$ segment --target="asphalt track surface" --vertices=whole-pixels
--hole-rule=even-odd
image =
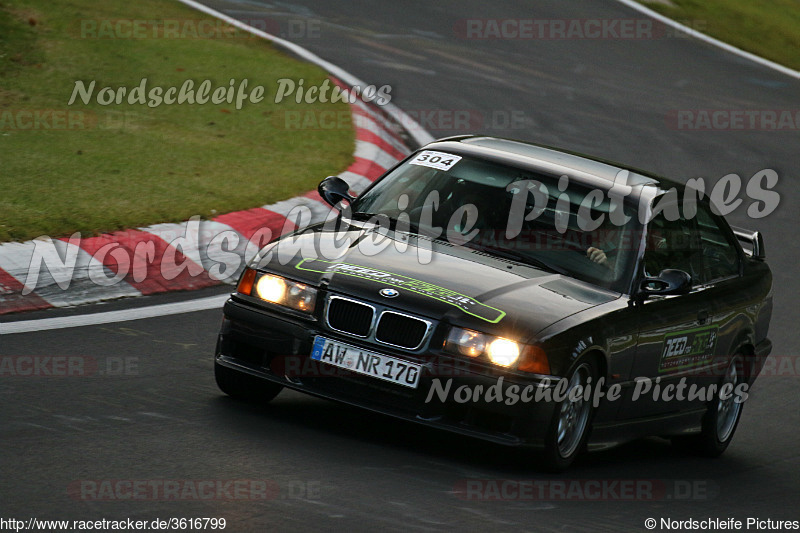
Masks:
[[[797,519],[800,467],[797,363],[789,376],[762,376],[752,390],[733,443],[721,459],[707,460],[684,456],[659,439],[644,439],[607,451],[583,455],[566,475],[546,476],[526,466],[526,455],[286,391],[266,408],[243,405],[219,394],[212,377],[212,354],[221,312],[207,311],[113,324],[4,336],[0,341],[1,356],[73,356],[93,366],[93,375],[82,377],[2,377],[0,383],[0,469],[0,517],[82,519],[118,518],[225,517],[230,531],[273,530],[430,530],[643,531],[645,518]],[[488,123],[472,130],[557,145],[618,160],[681,179],[703,176],[712,181],[732,172],[746,178],[769,167],[779,172],[781,203],[776,212],[759,221],[747,218],[742,208],[728,218],[735,224],[764,231],[776,289],[772,326],[773,356],[796,356],[798,246],[798,131],[678,131],[667,126],[666,113],[678,109],[798,109],[799,82],[698,42],[683,39],[605,40],[466,40],[453,35],[456,20],[472,18],[603,19],[642,17],[613,1],[537,2],[405,2],[277,2],[208,0],[207,4],[238,18],[270,17],[285,24],[308,20],[319,27],[318,34],[291,39],[368,82],[393,86],[393,102],[405,110],[470,110],[484,118],[522,111],[525,120],[517,128]],[[535,480],[650,480],[665,489],[652,500],[468,501],[458,489],[466,479],[531,479]],[[269,501],[241,499],[157,501],[133,500],[95,501],[69,491],[83,480],[269,480],[281,490]],[[217,294],[226,288],[214,288],[189,295],[177,294],[5,318],[14,320],[110,310]],[[430,132],[442,136],[468,131],[444,127]]]

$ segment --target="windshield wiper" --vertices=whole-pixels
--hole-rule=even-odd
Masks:
[[[368,221],[373,218],[384,219],[388,221],[396,232],[398,230],[397,225],[398,227],[399,220],[384,213],[374,213],[357,211],[352,214],[352,219],[363,221]],[[403,223],[407,224],[407,228],[400,231],[406,231],[413,234],[420,234],[420,227],[418,223],[408,220]]]
[[[385,217],[390,220],[391,220],[387,215],[379,213],[364,212],[360,211],[356,211],[351,214],[352,218],[358,220],[368,220],[374,217]]]
[[[533,256],[522,254],[513,250],[503,248],[481,245],[466,244],[466,246],[471,247],[477,250],[487,252],[504,258],[509,259],[540,268],[540,269],[559,274],[567,275],[566,271],[555,267],[544,261]]]

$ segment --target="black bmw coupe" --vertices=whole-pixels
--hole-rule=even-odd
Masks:
[[[701,191],[619,165],[545,147],[490,137],[464,136],[437,141],[413,153],[354,198],[343,180],[333,176],[320,183],[319,194],[336,209],[327,221],[284,236],[264,248],[248,266],[226,305],[215,357],[215,379],[224,393],[252,401],[270,401],[285,387],[473,437],[509,445],[534,447],[548,469],[566,469],[581,450],[608,446],[651,434],[666,437],[685,448],[709,456],[721,455],[733,437],[748,390],[772,348],[767,336],[772,308],[772,278],[760,233],[732,228]]]

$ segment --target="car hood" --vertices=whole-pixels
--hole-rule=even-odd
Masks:
[[[257,269],[274,273],[315,286],[334,294],[339,294],[493,334],[528,340],[539,331],[568,316],[614,299],[621,295],[584,282],[505,259],[484,252],[402,232],[382,231],[378,236],[375,228],[360,228],[340,233],[338,250],[331,243],[332,233],[316,227],[299,234],[287,236],[262,251],[254,263]],[[376,238],[383,239],[383,247],[379,252],[366,244]]]

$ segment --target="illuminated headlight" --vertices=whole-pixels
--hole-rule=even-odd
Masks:
[[[518,343],[504,338],[487,335],[473,330],[461,328],[451,328],[445,344],[446,351],[471,357],[477,357],[485,353],[492,362],[500,366],[508,367],[516,362],[520,354],[520,347]]]
[[[243,275],[239,285],[239,292],[257,297],[265,301],[308,313],[312,313],[315,307],[317,290],[305,284],[288,280],[280,276],[269,274],[259,274],[249,268]]]
[[[487,346],[487,354],[492,362],[501,366],[507,367],[516,362],[520,354],[520,347],[516,342],[502,338],[496,338]]]
[[[256,295],[262,299],[269,302],[281,304],[284,303],[287,291],[287,281],[280,277],[271,275],[263,275],[258,280],[256,284]]]

